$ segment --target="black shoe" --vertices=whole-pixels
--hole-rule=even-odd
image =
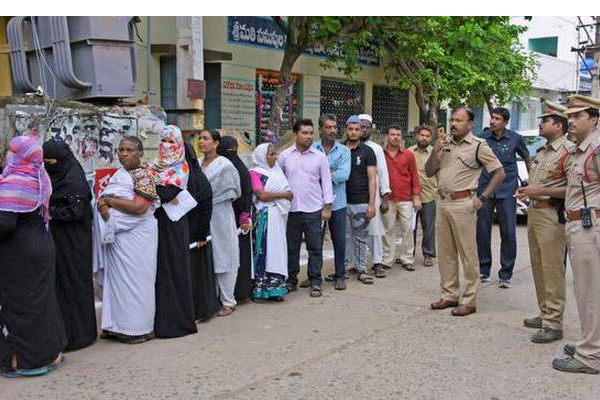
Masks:
[[[539,317],[534,317],[532,318],[528,318],[524,319],[523,324],[526,327],[534,329],[542,329],[542,319]]]
[[[576,351],[576,349],[575,345],[567,344],[566,344],[563,349],[565,354],[569,356],[573,357]]]

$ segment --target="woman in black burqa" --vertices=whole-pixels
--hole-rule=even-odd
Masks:
[[[159,231],[157,272],[156,279],[156,299],[155,336],[163,338],[173,338],[180,337],[197,332],[194,316],[191,270],[191,260],[189,256],[189,225],[187,213],[177,221],[172,221],[164,209],[164,204],[169,203],[176,206],[180,203],[176,198],[182,191],[186,190],[189,179],[189,167],[185,159],[185,150],[183,138],[180,129],[173,125],[167,125],[160,136],[159,153],[157,158],[149,164],[148,169],[155,179],[157,193],[163,205],[155,211]]]
[[[211,244],[207,239],[210,234],[210,223],[212,212],[212,190],[209,182],[200,167],[195,151],[191,145],[185,142],[185,159],[189,166],[189,177],[187,189],[194,198],[198,204],[195,208],[188,213],[190,242],[198,241],[199,246],[191,250],[192,284],[192,289],[194,304],[195,321],[205,321],[214,316],[220,309],[216,287]]]
[[[240,266],[236,283],[235,292],[235,297],[238,302],[249,299],[252,291],[251,268],[251,254],[250,233],[244,234],[243,232],[249,232],[251,224],[250,213],[252,202],[252,191],[249,172],[246,166],[237,154],[238,146],[237,140],[231,136],[223,136],[217,149],[218,154],[230,160],[238,171],[240,177],[241,197],[234,201],[233,204],[237,225],[243,231],[239,236]]]
[[[38,376],[57,368],[62,364],[62,353],[67,343],[61,313],[56,294],[56,277],[55,270],[56,256],[54,242],[48,226],[50,217],[49,206],[51,191],[51,182],[43,166],[42,148],[35,137],[17,136],[10,141],[7,162],[0,180],[0,372],[4,377]]]
[[[83,169],[66,143],[62,140],[52,139],[43,144],[45,167],[52,182],[52,194],[50,198],[50,227],[56,247],[56,290],[68,341],[66,351],[77,350],[91,345],[97,339],[97,330],[92,271],[92,223],[91,192]]]

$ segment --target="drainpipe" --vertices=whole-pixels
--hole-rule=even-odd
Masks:
[[[149,15],[147,18],[147,90],[146,92],[147,96],[148,104],[150,104],[151,90],[151,18]]]

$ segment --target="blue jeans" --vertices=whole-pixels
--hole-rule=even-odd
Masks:
[[[477,225],[477,242],[480,270],[480,274],[489,277],[491,272],[492,257],[491,250],[491,236],[494,211],[496,209],[500,229],[501,239],[501,249],[500,260],[501,268],[499,272],[499,276],[500,280],[510,280],[512,276],[515,262],[517,249],[516,240],[516,200],[513,196],[508,198],[491,198],[486,201],[478,212]]]
[[[329,229],[334,249],[334,260],[335,268],[334,281],[344,280],[346,271],[345,266],[346,240],[346,207],[333,211],[330,220],[328,221]]]
[[[306,242],[306,247],[309,255],[308,264],[308,275],[311,285],[320,287],[322,283],[321,273],[323,261],[322,254],[323,236],[321,218],[321,210],[312,213],[300,212],[290,212],[288,216],[286,233],[288,250],[288,277],[287,282],[297,286],[298,282],[298,274],[300,270],[300,251],[303,234]]]

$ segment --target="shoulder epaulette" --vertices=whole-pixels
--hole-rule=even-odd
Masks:
[[[600,155],[600,140],[597,139],[591,143],[593,153],[596,155]]]
[[[566,148],[568,153],[576,153],[577,151],[578,146],[576,144],[569,142],[569,144],[565,144]]]

